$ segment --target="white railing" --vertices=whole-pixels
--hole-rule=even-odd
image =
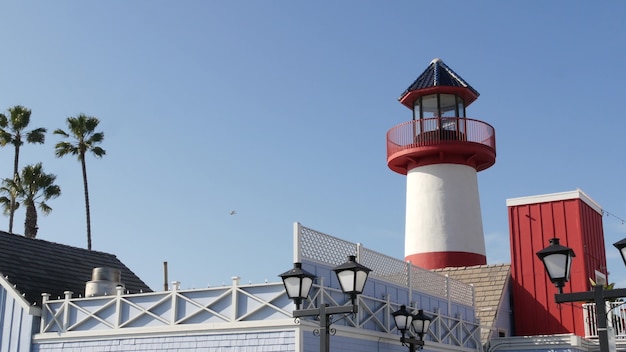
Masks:
[[[621,339],[626,339],[626,302],[606,302],[607,316],[607,325],[613,328],[616,338]],[[597,338],[598,336],[597,329],[595,303],[586,303],[582,305],[583,311],[585,334],[587,338]]]
[[[72,298],[72,292],[66,292],[64,299],[49,300],[49,295],[43,294],[40,333],[64,333],[76,331],[96,331],[141,328],[156,328],[177,326],[181,327],[205,324],[230,324],[239,322],[269,319],[282,319],[291,317],[291,302],[285,294],[282,283],[239,286],[239,278],[233,278],[233,285],[229,287],[221,287],[192,290],[179,290],[179,283],[174,282],[171,291],[134,294],[123,294],[123,288],[118,288],[116,295],[82,298]]]
[[[414,266],[410,263],[371,250],[364,247],[359,243],[352,243],[317,231],[303,226],[295,222],[294,229],[294,262],[301,262],[308,260],[333,267],[344,263],[347,255],[356,255],[358,262],[372,269],[371,276],[388,282],[407,287],[411,290],[427,294],[453,302],[473,307],[475,302],[475,295],[473,286],[450,278],[444,275]]]
[[[43,295],[40,333],[35,336],[36,340],[54,340],[75,336],[100,335],[126,335],[136,333],[166,333],[170,331],[202,331],[271,326],[289,326],[297,324],[292,318],[293,302],[287,297],[282,283],[240,285],[239,278],[234,276],[232,286],[215,287],[190,290],[180,290],[179,283],[173,283],[171,291],[134,294],[124,294],[122,287],[114,294],[108,296],[75,298],[72,292],[66,292],[65,297],[52,301],[48,295]],[[385,286],[398,287],[406,291],[410,300],[422,294],[439,300],[448,306],[424,311],[433,317],[431,328],[425,339],[439,343],[477,350],[482,348],[479,324],[470,312],[474,306],[474,292],[472,286],[365,248],[359,244],[351,243],[302,226],[296,222],[294,230],[295,244],[294,261],[303,261],[324,267],[334,267],[344,262],[347,255],[357,255],[359,262],[373,269],[370,278]],[[374,297],[363,294],[358,296],[359,313],[343,318],[333,324],[391,334],[397,334],[391,313],[399,309],[397,293]],[[322,304],[340,305],[351,304],[339,289],[324,286],[324,277],[320,277],[305,304],[309,307],[318,307]]]
[[[287,297],[282,283],[274,283],[239,286],[239,278],[233,278],[233,286],[188,290],[179,290],[178,282],[173,284],[171,291],[136,294],[123,294],[121,287],[115,295],[83,298],[73,298],[71,292],[67,292],[64,298],[52,301],[46,294],[43,299],[40,334],[36,335],[35,340],[50,340],[66,338],[75,335],[84,337],[88,334],[96,336],[141,333],[161,333],[169,331],[206,331],[212,329],[225,329],[241,327],[297,324],[292,318],[293,302]],[[378,298],[359,295],[358,299],[359,313],[338,320],[334,324],[374,331],[397,334],[391,313],[399,309],[399,304],[391,301],[389,296]],[[461,317],[450,317],[434,312],[426,312],[434,318],[425,340],[476,350],[481,348],[479,323],[466,321]],[[338,289],[325,287],[322,279],[320,285],[316,285],[306,303],[307,308],[316,307],[326,303],[334,306],[350,304],[349,299]]]

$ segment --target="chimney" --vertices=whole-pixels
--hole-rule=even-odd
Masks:
[[[124,284],[121,281],[121,272],[119,269],[104,267],[95,267],[92,272],[92,280],[86,283],[85,292],[85,297],[90,297],[110,295],[116,295],[116,288],[120,286],[124,288]]]

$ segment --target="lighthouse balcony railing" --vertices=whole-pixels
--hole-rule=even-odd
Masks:
[[[495,129],[490,125],[482,121],[469,118],[451,117],[437,117],[433,118],[425,118],[406,122],[396,126],[389,130],[387,134],[387,152],[388,156],[404,150],[450,143],[466,142],[482,144],[495,150]]]
[[[626,340],[626,302],[622,301],[615,301],[613,302],[606,302],[607,318],[607,325],[611,328],[617,339]],[[586,338],[598,338],[596,315],[596,307],[595,303],[584,303],[582,306],[582,310],[584,321],[584,325]]]

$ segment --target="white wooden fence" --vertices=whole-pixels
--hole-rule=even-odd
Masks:
[[[606,303],[608,326],[613,328],[616,338],[621,339],[626,339],[626,302],[620,301],[618,302],[608,302]],[[582,305],[585,327],[585,337],[590,338],[598,338],[596,318],[596,308],[595,303],[586,303]]]
[[[176,282],[171,291],[136,294],[123,294],[121,287],[116,295],[81,298],[74,298],[69,291],[63,299],[51,300],[44,294],[41,321],[41,329],[36,339],[44,340],[74,336],[98,335],[131,335],[135,333],[151,333],[167,331],[192,331],[237,328],[253,322],[270,326],[299,324],[292,318],[293,302],[287,298],[282,282],[253,285],[239,285],[239,278],[233,278],[233,286],[187,290],[180,290]],[[427,311],[433,318],[430,330],[424,340],[476,350],[481,349],[480,328],[477,323],[466,321],[461,317],[450,317]],[[398,334],[390,314],[400,308],[398,303],[361,295],[358,299],[359,313],[354,316],[347,315],[335,324],[393,334]],[[308,304],[314,306],[324,303],[342,305],[350,303],[337,297],[345,297],[340,290],[324,287],[323,283],[315,286]]]

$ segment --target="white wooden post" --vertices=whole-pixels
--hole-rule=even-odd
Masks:
[[[47,302],[50,298],[50,294],[48,293],[42,293],[42,307],[41,311],[42,311],[41,315],[41,319],[40,332],[41,333],[45,332],[46,320],[46,314],[48,314]]]
[[[324,295],[325,297],[325,292],[324,277],[320,277],[319,279],[319,283],[320,289],[318,296],[319,298],[319,302],[318,307],[319,307],[326,303],[325,302]]]
[[[171,301],[172,313],[171,318],[170,325],[175,325],[177,320],[178,315],[177,310],[177,291],[179,290],[180,282],[176,281],[172,282]]]
[[[390,296],[392,295],[386,293],[385,298],[386,302],[385,307],[386,305],[384,319],[385,317],[385,328],[387,332],[391,332],[393,318],[389,319],[392,315]],[[395,326],[395,322],[393,323],[394,325],[392,326]]]
[[[116,330],[120,326],[122,317],[122,302],[121,298],[123,291],[124,287],[122,286],[117,286],[116,289],[116,312],[117,316],[115,324],[115,326]]]
[[[300,233],[301,228],[301,224],[297,222],[294,222],[293,235],[293,261],[294,263],[303,261],[302,260],[302,243]]]
[[[407,274],[406,283],[407,284],[409,293],[408,297],[409,301],[409,306],[412,302],[413,296],[413,266],[411,261],[407,261],[406,264],[406,270]]]
[[[236,322],[237,320],[238,306],[238,289],[240,277],[236,276],[232,277],[232,286],[231,290],[232,298],[231,296],[232,302],[232,315],[231,322]]]
[[[451,315],[452,307],[451,296],[451,292],[450,294],[451,289],[451,285],[449,276],[447,273],[445,276],[445,288],[447,303],[447,307],[448,311],[447,313],[450,317]]]
[[[71,291],[64,291],[65,298],[64,307],[63,323],[62,332],[66,332],[69,325],[70,309],[70,300],[72,297],[73,292]]]

